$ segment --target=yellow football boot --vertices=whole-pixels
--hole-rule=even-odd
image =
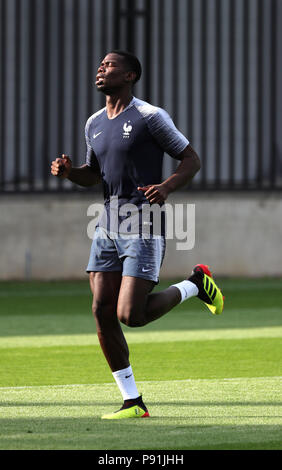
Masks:
[[[224,306],[224,297],[221,291],[215,283],[212,277],[212,275],[207,265],[197,264],[193,269],[191,275],[188,280],[192,282],[197,286],[199,290],[198,297],[204,302],[211,312],[213,314],[218,315],[222,313]]]
[[[145,418],[150,416],[148,411],[144,403],[143,404],[142,396],[141,396],[136,399],[126,400],[125,399],[123,406],[117,411],[113,413],[103,415],[101,419],[110,419],[108,420],[117,419],[141,418]]]

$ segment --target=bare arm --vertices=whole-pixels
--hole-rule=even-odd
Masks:
[[[73,182],[81,186],[88,187],[97,184],[101,181],[100,169],[98,167],[93,169],[86,164],[79,167],[73,167],[72,164],[71,159],[67,156],[63,154],[62,158],[58,158],[52,162],[51,169],[51,173],[56,176],[62,179],[68,179]]]
[[[183,150],[183,152],[178,156],[181,161],[174,174],[161,184],[167,188],[168,194],[185,185],[189,183],[200,169],[201,166],[199,157],[190,144]]]
[[[138,186],[138,190],[142,190],[147,198],[151,204],[157,203],[161,203],[165,201],[170,193],[188,184],[199,170],[201,166],[199,157],[190,144],[180,153],[178,157],[181,162],[174,173],[162,183],[157,185],[150,185],[142,188]]]
[[[80,167],[72,168],[69,174],[68,179],[74,183],[85,187],[92,186],[99,183],[101,180],[100,170],[93,169],[85,164]]]

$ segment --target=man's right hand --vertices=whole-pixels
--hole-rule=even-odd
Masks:
[[[62,158],[56,158],[56,160],[52,162],[51,167],[51,171],[52,175],[59,177],[63,179],[68,178],[72,168],[72,162],[70,158],[66,155],[62,153]]]

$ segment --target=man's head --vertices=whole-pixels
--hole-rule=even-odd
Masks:
[[[98,72],[96,78],[96,85],[98,90],[109,95],[113,94],[126,87],[131,89],[140,78],[142,73],[141,65],[136,56],[128,52],[119,50],[115,50],[108,53],[102,61],[98,69]]]

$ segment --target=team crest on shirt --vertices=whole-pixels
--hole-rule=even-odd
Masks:
[[[130,121],[128,121],[124,123],[123,128],[123,138],[129,138],[130,136],[130,134],[132,130],[132,124],[131,126]]]

